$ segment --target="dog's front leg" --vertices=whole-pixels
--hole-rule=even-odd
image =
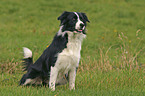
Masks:
[[[76,68],[75,67],[73,68],[69,71],[69,88],[70,90],[74,89],[75,91],[75,82],[76,72]]]
[[[55,84],[57,77],[58,73],[58,69],[55,67],[51,67],[50,76],[49,84],[49,88],[53,91],[55,91]]]

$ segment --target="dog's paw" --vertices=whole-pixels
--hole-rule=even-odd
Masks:
[[[69,89],[71,90],[75,90],[75,84],[73,83],[74,84],[70,84]]]
[[[55,88],[50,88],[51,91],[55,91]]]

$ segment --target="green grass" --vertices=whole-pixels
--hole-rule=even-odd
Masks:
[[[144,40],[145,32],[145,11],[144,0],[78,0],[69,1],[61,0],[62,1],[54,0],[39,0],[35,1],[31,0],[27,0],[23,1],[19,0],[1,0],[0,3],[0,75],[0,96],[7,96],[16,95],[18,96],[23,94],[25,96],[29,95],[31,96],[35,95],[68,96],[88,96],[86,95],[95,96],[143,96],[145,93],[145,87],[144,89],[145,81],[145,38]],[[18,82],[23,74],[22,69],[21,59],[23,58],[22,51],[22,47],[27,47],[33,50],[34,60],[38,58],[46,47],[46,46],[50,44],[55,34],[59,29],[59,22],[56,18],[64,11],[72,11],[85,12],[91,22],[87,27],[87,38],[84,40],[82,48],[82,56],[77,74],[76,81],[76,91],[70,91],[67,85],[61,86],[57,86],[55,92],[51,92],[48,87],[22,87],[18,86]]]
[[[12,74],[14,75],[8,74],[3,74],[1,78],[4,81],[1,81],[1,88],[0,86],[1,94],[3,96],[12,95],[17,95],[17,96],[21,94],[30,96],[44,94],[42,95],[47,95],[51,96],[58,95],[75,96],[73,95],[80,96],[85,96],[89,95],[94,96],[99,95],[115,96],[113,95],[121,96],[119,95],[133,96],[131,95],[138,96],[143,96],[143,95],[145,91],[143,83],[144,83],[143,79],[143,72],[137,73],[139,72],[134,71],[130,72],[126,71],[120,71],[102,72],[98,72],[94,70],[95,71],[89,71],[77,74],[76,83],[76,89],[75,91],[71,91],[68,89],[68,85],[58,86],[57,85],[56,90],[55,92],[51,92],[47,87],[31,87],[33,86],[27,87],[22,87],[17,85],[18,83],[18,78],[22,77],[21,76],[21,74]],[[8,79],[10,80],[7,80]]]

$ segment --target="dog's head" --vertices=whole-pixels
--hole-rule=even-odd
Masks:
[[[62,21],[61,22],[61,24],[59,25],[64,26],[62,28],[62,32],[67,31],[69,31],[77,33],[81,33],[86,34],[85,31],[86,27],[86,23],[89,22],[90,22],[87,17],[85,13],[75,12],[70,12],[64,11],[66,12],[62,13],[62,15],[58,17],[58,20]]]

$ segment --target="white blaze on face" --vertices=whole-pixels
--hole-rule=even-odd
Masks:
[[[76,14],[77,18],[77,22],[75,26],[75,29],[79,30],[80,28],[80,24],[84,24],[80,19],[79,15],[75,12],[74,13]]]

